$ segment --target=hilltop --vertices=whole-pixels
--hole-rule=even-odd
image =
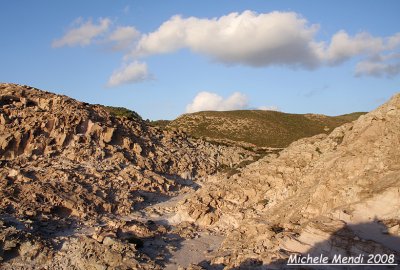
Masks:
[[[207,111],[189,114],[185,114],[168,123],[157,121],[153,124],[161,124],[167,129],[178,129],[183,131],[196,138],[206,138],[211,141],[216,140],[223,140],[239,142],[251,144],[260,147],[267,147],[282,148],[299,139],[323,133],[328,134],[335,128],[343,124],[356,120],[364,112],[357,112],[349,114],[337,116],[330,116],[315,114],[292,114],[275,111],[249,110],[241,110],[237,111]]]

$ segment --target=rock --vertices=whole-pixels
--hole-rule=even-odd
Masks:
[[[103,134],[103,141],[106,143],[110,143],[112,140],[115,130],[114,128],[106,128],[105,132]]]
[[[387,230],[389,234],[391,234],[397,236],[400,234],[399,232],[400,232],[399,228],[400,228],[399,224],[396,225],[392,227]]]
[[[391,235],[397,235],[399,229],[397,221],[400,214],[400,184],[398,180],[400,176],[400,94],[393,97],[388,103],[350,123],[334,129],[331,134],[314,136],[296,141],[279,153],[279,157],[271,155],[249,165],[235,173],[235,177],[228,178],[225,174],[216,175],[193,194],[180,203],[177,213],[181,220],[193,220],[198,224],[210,230],[225,231],[228,236],[210,262],[223,263],[229,268],[245,265],[247,258],[254,258],[266,265],[273,263],[281,258],[281,263],[286,263],[289,254],[298,252],[305,254],[312,252],[332,257],[335,253],[358,255],[362,253],[375,254],[399,254],[399,242]],[[370,231],[376,231],[377,236],[372,237]],[[359,232],[355,234],[351,228]],[[264,207],[258,207],[262,203]]]
[[[5,114],[1,113],[0,116],[0,124],[2,125],[6,125],[8,122],[8,118]]]
[[[38,266],[47,269],[162,269],[162,262],[170,255],[165,247],[186,238],[191,239],[198,237],[200,230],[227,236],[219,248],[208,255],[202,265],[221,266],[230,269],[255,269],[274,264],[283,264],[291,253],[333,254],[337,252],[350,255],[380,253],[399,255],[398,245],[400,206],[400,140],[400,95],[394,96],[390,102],[352,122],[335,129],[331,133],[298,140],[280,152],[271,150],[265,157],[237,146],[217,145],[188,137],[185,133],[157,129],[138,118],[127,119],[114,116],[102,106],[85,104],[67,97],[16,84],[0,84],[1,121],[0,132],[0,254],[3,269],[14,269],[21,265]],[[151,204],[189,191],[178,206],[167,206],[177,225],[160,225],[161,221],[146,222],[149,217],[140,215]],[[147,247],[149,239],[157,239],[161,247],[147,255],[140,250]],[[191,265],[192,269],[201,269],[199,265]],[[156,217],[161,218],[163,214],[161,209]]]
[[[231,162],[231,156],[240,156],[240,160],[252,157],[255,153],[241,148],[217,146],[189,138],[185,134],[165,131],[149,126],[139,116],[130,119],[114,116],[103,106],[85,104],[64,96],[57,95],[30,87],[13,84],[0,84],[0,188],[0,221],[6,217],[11,219],[3,229],[5,237],[11,237],[5,244],[16,256],[5,269],[13,269],[13,262],[23,264],[29,259],[34,264],[41,260],[51,269],[75,268],[82,269],[101,269],[108,265],[113,269],[136,269],[134,265],[119,259],[128,249],[133,262],[142,255],[135,248],[144,244],[140,238],[168,234],[168,228],[160,226],[149,226],[138,222],[130,226],[131,237],[117,239],[116,234],[119,229],[127,229],[120,218],[131,214],[135,209],[148,205],[153,201],[142,194],[152,194],[156,198],[176,195],[179,190],[189,185],[184,181],[192,181],[216,172],[220,164],[208,161],[217,154],[227,162]],[[80,226],[83,231],[90,231],[90,226],[98,223],[105,224],[101,230],[86,233],[92,237],[80,238],[81,242],[75,242]],[[47,250],[50,257],[46,260],[47,252],[42,257],[28,252],[32,243],[32,250]],[[157,269],[152,260],[148,259],[142,268]],[[22,238],[15,239],[10,229],[18,226],[17,234]],[[59,251],[61,243],[66,243],[66,250]],[[23,255],[13,251],[23,247]],[[54,258],[64,256],[64,261],[58,262]],[[103,251],[105,247],[112,247],[110,252]],[[189,176],[182,180],[181,175]]]
[[[102,242],[105,246],[110,246],[120,243],[117,240],[108,236],[106,236]]]

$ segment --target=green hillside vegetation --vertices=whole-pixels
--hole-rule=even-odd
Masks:
[[[194,137],[201,138],[229,140],[250,143],[259,147],[273,147],[280,148],[288,146],[290,143],[299,139],[323,133],[329,133],[335,128],[345,123],[356,120],[361,115],[365,112],[358,112],[334,117],[315,114],[292,114],[274,111],[247,110],[221,112],[217,111],[208,111],[189,114],[185,114],[170,123],[165,127],[168,129],[179,129],[183,130]]]
[[[103,107],[113,115],[119,117],[126,117],[130,119],[142,119],[140,115],[134,111],[128,109],[123,107],[104,106]]]
[[[164,129],[172,122],[169,120],[155,120],[157,121],[152,121],[151,120],[150,125],[158,127],[162,129]]]

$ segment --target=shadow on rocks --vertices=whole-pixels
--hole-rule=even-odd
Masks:
[[[390,228],[381,221],[376,220],[371,222],[355,224],[350,224],[332,234],[328,240],[318,243],[303,254],[297,254],[303,257],[309,256],[312,257],[327,257],[329,263],[335,263],[331,260],[335,258],[351,258],[356,264],[359,263],[369,264],[368,260],[372,258],[372,264],[375,258],[385,258],[393,255],[393,264],[400,264],[400,237],[394,235],[389,233]],[[279,260],[275,261],[268,267],[259,269],[299,269],[299,266],[288,266],[288,259],[284,260]],[[388,265],[382,266],[370,265],[372,266],[362,266],[363,269],[398,269],[399,266],[392,266]],[[356,266],[324,266],[324,269],[352,269]],[[322,266],[304,266],[303,269],[320,269]],[[380,259],[374,263],[387,263],[390,261],[383,261]],[[397,219],[396,223],[400,222]]]
[[[60,250],[64,242],[63,237],[73,235],[78,226],[78,221],[71,217],[49,216],[40,214],[33,216],[18,217],[18,218],[11,214],[0,214],[0,262],[6,262],[21,255],[30,249],[34,249],[38,247],[48,248],[48,250]]]
[[[306,257],[309,255],[312,257],[328,257],[329,263],[332,263],[334,256],[339,257],[356,258],[357,256],[362,259],[361,263],[368,264],[368,259],[372,257],[372,263],[375,259],[382,263],[387,263],[400,264],[400,237],[393,235],[393,228],[398,229],[397,234],[400,234],[399,224],[399,220],[391,220],[394,225],[389,227],[384,223],[376,220],[371,222],[348,225],[332,234],[328,240],[318,243],[303,254],[297,254],[297,256]],[[237,270],[253,270],[276,269],[323,269],[350,269],[354,269],[355,266],[322,266],[298,265],[294,266],[288,265],[288,258],[276,260],[268,264],[263,264],[262,260],[249,258],[236,267],[230,268],[223,264],[214,265],[205,261],[199,264],[203,269],[212,270],[220,270],[224,269]],[[360,266],[359,269],[399,269],[398,265],[392,265],[377,266],[372,265],[370,266]],[[284,257],[289,257],[291,253],[282,249],[278,252]],[[386,260],[393,257],[393,261]]]
[[[141,238],[143,245],[139,249],[139,251],[147,255],[158,264],[163,267],[167,265],[172,258],[172,252],[178,250],[182,248],[182,243],[185,239],[177,234],[171,233],[167,233],[155,237]]]

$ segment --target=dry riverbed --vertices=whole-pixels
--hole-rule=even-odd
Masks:
[[[185,222],[182,223],[175,218],[177,204],[193,193],[194,189],[187,189],[180,194],[167,200],[157,202],[141,210],[134,213],[130,218],[143,221],[167,226],[170,232],[160,237],[145,240],[144,245],[141,251],[160,263],[167,270],[173,270],[182,267],[186,268],[192,264],[197,264],[211,258],[212,252],[218,249],[224,238],[222,234],[217,233],[196,227],[189,223]],[[182,231],[184,232],[182,237]]]

